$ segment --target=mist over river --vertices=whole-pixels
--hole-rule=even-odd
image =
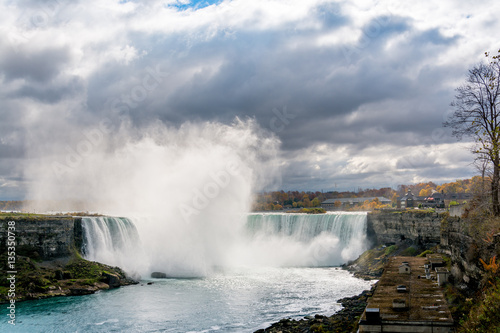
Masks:
[[[43,300],[17,303],[17,322],[14,328],[4,320],[0,323],[0,331],[5,332],[181,332],[253,332],[283,318],[300,318],[304,316],[317,314],[330,315],[341,308],[336,299],[357,294],[364,290],[370,288],[371,282],[354,278],[351,274],[338,268],[287,268],[266,267],[262,268],[236,268],[217,272],[204,278],[188,279],[156,279],[142,280],[140,285],[129,286],[85,296],[62,297]]]
[[[331,315],[341,308],[336,302],[340,298],[356,295],[371,287],[371,282],[358,279],[337,266],[354,259],[366,249],[366,213],[352,213],[338,212],[316,215],[273,213],[255,213],[246,215],[240,228],[232,229],[230,241],[222,242],[220,236],[222,228],[217,229],[219,237],[208,238],[211,233],[207,226],[190,225],[184,229],[162,229],[159,220],[109,217],[87,217],[82,219],[84,234],[82,251],[86,259],[122,267],[130,274],[134,274],[142,280],[140,284],[83,296],[63,297],[17,303],[15,328],[5,321],[0,322],[0,332],[15,332],[253,332],[283,318],[301,318],[308,315]],[[158,230],[168,231],[162,242],[151,236],[151,223],[158,226]],[[151,272],[164,272],[169,279],[151,279]],[[182,237],[177,236],[173,231],[182,233]]]

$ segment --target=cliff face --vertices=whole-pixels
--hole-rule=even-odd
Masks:
[[[11,216],[0,216],[0,256],[2,265],[7,265],[7,258],[13,256],[6,251],[13,245],[6,246],[8,242],[15,241],[15,258],[14,263],[16,272],[15,279],[15,294],[7,292],[11,285],[6,269],[0,269],[0,303],[11,303],[14,299],[18,301],[59,296],[71,296],[91,294],[99,290],[103,290],[136,283],[138,282],[129,278],[121,269],[95,262],[91,262],[74,255],[80,250],[82,243],[82,219],[78,217],[66,217],[20,214]]]
[[[486,261],[495,255],[500,255],[500,236],[496,236],[494,241],[490,245],[479,247],[475,244],[471,237],[467,236],[465,220],[455,217],[450,217],[445,214],[441,214],[419,211],[381,211],[367,214],[367,227],[368,237],[374,245],[409,241],[417,245],[430,247],[438,245],[441,252],[450,256],[452,260],[451,272],[458,284],[463,283],[472,287],[481,279],[482,269],[479,258]],[[82,226],[80,217],[27,216],[15,217],[0,217],[0,255],[7,250],[6,244],[8,237],[7,229],[9,221],[15,221],[15,238],[17,243],[16,254],[46,260],[70,256],[75,249],[80,250],[82,243]]]
[[[436,213],[420,212],[410,212],[391,211],[387,212],[377,212],[368,214],[367,220],[368,226],[369,238],[377,244],[397,243],[403,240],[411,240],[414,244],[425,245],[436,245],[440,243],[440,229],[441,221],[443,217]]]
[[[452,261],[451,273],[456,279],[456,281],[462,282],[466,285],[475,285],[481,280],[483,272],[482,265],[479,260],[480,258],[487,262],[491,257],[500,255],[500,235],[496,235],[492,242],[476,241],[468,235],[467,228],[467,220],[449,217],[443,219],[441,223],[441,234],[440,251],[445,254],[451,257]]]
[[[456,217],[451,217],[446,214],[413,211],[399,212],[388,211],[368,213],[368,226],[369,238],[376,244],[397,243],[403,240],[409,240],[418,245],[429,247],[439,245],[439,251],[449,256],[452,264],[451,272],[456,284],[475,288],[482,277],[482,268],[479,259],[487,260],[500,251],[500,245],[497,240],[488,247],[478,247],[466,231],[466,220]]]
[[[6,243],[9,235],[7,231],[8,221],[15,221],[15,230],[13,232],[15,236],[16,246],[16,253],[19,255],[27,255],[31,257],[38,257],[44,260],[70,256],[74,249],[80,249],[82,242],[82,233],[81,218],[77,217],[16,217],[4,217],[0,218],[0,254],[6,250]]]

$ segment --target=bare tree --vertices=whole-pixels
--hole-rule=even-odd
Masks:
[[[470,69],[465,84],[456,89],[457,94],[451,105],[455,110],[444,123],[444,126],[452,128],[452,132],[459,140],[464,136],[471,137],[476,143],[478,147],[472,151],[477,155],[476,160],[487,160],[492,167],[491,191],[492,209],[493,215],[500,216],[500,203],[499,199],[500,181],[500,106],[500,49],[495,57],[486,52],[488,63],[479,64]]]
[[[490,181],[493,177],[491,176],[493,175],[490,161],[488,157],[483,154],[477,155],[472,165],[474,165],[476,169],[480,174],[481,181],[477,184],[472,186],[472,190],[474,194],[474,205],[484,211],[486,210],[490,210],[491,206],[491,190]],[[470,150],[474,152],[478,149],[474,148]]]

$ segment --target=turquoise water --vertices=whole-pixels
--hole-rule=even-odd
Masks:
[[[271,323],[287,317],[298,318],[308,315],[321,314],[330,315],[341,308],[336,299],[357,294],[369,288],[372,283],[354,278],[347,272],[334,267],[328,268],[238,268],[217,272],[207,277],[198,279],[187,279],[145,280],[139,285],[124,287],[87,296],[54,298],[45,300],[22,302],[17,304],[16,327],[7,324],[6,307],[2,304],[2,320],[0,324],[0,332],[252,332],[258,329],[267,327]],[[152,280],[153,285],[147,285]]]
[[[206,224],[190,225],[169,224],[162,220],[138,219],[134,222],[126,218],[108,217],[84,217],[84,255],[89,259],[124,268],[128,272],[134,272],[143,277],[148,277],[152,271],[166,272],[170,276],[194,276],[199,278],[143,280],[141,284],[79,297],[65,297],[18,303],[16,309],[16,327],[9,325],[6,306],[1,309],[0,332],[253,332],[283,318],[297,319],[316,314],[330,315],[339,310],[338,299],[355,295],[370,287],[370,282],[357,279],[335,266],[357,257],[366,247],[366,213],[334,213],[318,215],[292,214],[249,214],[243,228],[235,228],[235,220],[208,219]]]

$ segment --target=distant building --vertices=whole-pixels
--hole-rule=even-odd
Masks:
[[[366,201],[370,202],[376,199],[382,204],[390,204],[391,200],[384,197],[363,197],[359,198],[342,198],[328,199],[322,202],[320,207],[326,210],[339,210],[353,207],[362,205]]]
[[[407,193],[402,197],[398,198],[397,207],[403,209],[408,208],[417,207],[424,202],[425,202],[425,197],[420,197],[413,194],[410,189],[409,189]]]
[[[411,274],[411,269],[408,263],[407,262],[403,262],[399,267],[399,274]]]
[[[438,285],[441,286],[445,283],[448,282],[448,278],[450,274],[449,270],[447,268],[443,267],[437,267],[435,269],[437,276]]]
[[[429,196],[417,196],[410,191],[412,190],[408,190],[408,191],[404,196],[397,199],[397,207],[402,209],[422,206],[422,207],[443,208],[449,207],[450,202],[455,202],[461,204],[466,202],[472,199],[473,195],[470,193],[451,193],[445,194],[441,192],[436,192]]]
[[[445,196],[443,193],[435,192],[430,196],[426,198],[423,204],[423,208],[424,207],[445,208],[446,204],[445,203]]]

